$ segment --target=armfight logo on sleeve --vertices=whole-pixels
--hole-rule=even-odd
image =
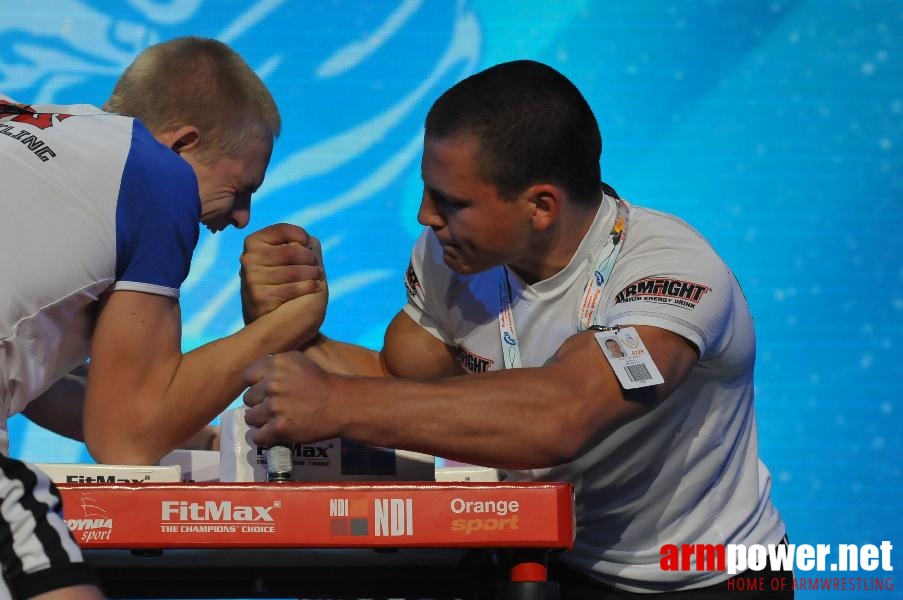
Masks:
[[[615,304],[644,300],[658,302],[682,307],[690,310],[694,309],[705,294],[711,291],[711,288],[698,283],[666,278],[644,278],[627,285],[616,295]]]
[[[475,374],[487,372],[494,363],[491,359],[482,357],[476,354],[471,352],[462,346],[458,345],[454,350],[455,355],[460,365],[470,374]]]

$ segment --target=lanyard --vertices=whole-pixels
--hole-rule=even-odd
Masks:
[[[595,255],[595,260],[591,261],[583,297],[577,312],[577,331],[585,330],[591,326],[600,302],[603,289],[606,285],[626,236],[630,207],[624,200],[617,198],[617,214],[609,235]],[[504,266],[499,266],[499,334],[505,368],[521,368],[522,364],[516,331],[514,324],[509,281]]]

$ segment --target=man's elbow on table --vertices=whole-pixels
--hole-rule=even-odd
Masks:
[[[162,447],[153,431],[142,431],[132,426],[125,426],[91,425],[86,422],[84,434],[86,447],[94,460],[100,464],[147,465],[155,465],[170,449]]]

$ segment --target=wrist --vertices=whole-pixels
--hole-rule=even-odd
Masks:
[[[351,400],[357,392],[354,389],[354,380],[348,376],[335,374],[322,370],[323,384],[322,388],[329,391],[322,416],[326,423],[332,424],[329,429],[334,432],[334,437],[352,437],[351,427],[356,408]]]

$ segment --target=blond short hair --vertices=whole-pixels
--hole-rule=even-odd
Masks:
[[[117,82],[104,110],[136,117],[155,135],[186,125],[197,126],[201,134],[199,150],[200,157],[210,159],[225,155],[237,155],[248,140],[256,138],[273,140],[280,134],[281,120],[275,101],[263,82],[237,53],[224,43],[211,39],[188,36],[157,44],[144,50],[125,71]]]

